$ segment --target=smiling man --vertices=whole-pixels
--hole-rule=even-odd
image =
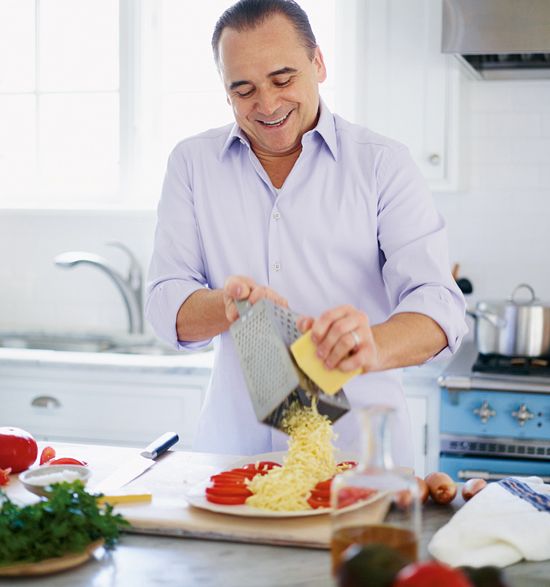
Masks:
[[[332,114],[319,98],[319,84],[327,78],[324,60],[304,11],[292,0],[241,0],[220,17],[212,38],[214,56],[236,123],[179,142],[170,156],[159,208],[146,311],[157,335],[181,349],[200,349],[214,339],[215,365],[202,411],[195,449],[236,454],[253,454],[286,448],[286,437],[256,421],[228,326],[238,317],[234,300],[246,298],[252,303],[265,296],[302,314],[300,329],[311,329],[318,353],[327,367],[364,372],[345,386],[353,407],[382,403],[396,407],[396,462],[413,465],[409,422],[398,369],[456,351],[465,332],[464,299],[451,276],[444,222],[435,209],[425,183],[404,146]],[[334,424],[340,447],[357,450],[359,439],[358,410],[353,410]]]

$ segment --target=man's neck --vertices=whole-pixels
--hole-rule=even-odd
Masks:
[[[255,154],[267,173],[274,187],[278,189],[283,185],[300,154],[302,149],[301,142],[296,148],[289,152],[281,155],[277,155],[263,152],[259,150],[254,149]]]

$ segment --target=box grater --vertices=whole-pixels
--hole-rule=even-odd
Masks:
[[[288,347],[302,335],[296,326],[297,314],[266,299],[262,299],[253,305],[246,301],[236,302],[240,317],[229,327],[238,355],[256,415],[258,420],[282,431],[282,421],[287,408],[296,401],[305,406],[310,406],[313,395],[317,396],[317,407],[319,412],[334,422],[350,410],[350,404],[342,388],[335,395],[327,395],[297,366]]]

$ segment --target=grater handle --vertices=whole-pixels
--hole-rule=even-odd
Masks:
[[[247,314],[250,309],[252,306],[248,300],[236,300],[235,303],[240,317],[242,317]]]

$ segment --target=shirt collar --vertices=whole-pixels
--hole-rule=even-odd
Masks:
[[[336,133],[334,117],[324,102],[320,99],[320,115],[316,127],[304,134],[304,137],[315,134],[319,135],[323,140],[329,149],[334,159],[337,160],[338,150]],[[220,155],[222,159],[236,141],[250,148],[249,141],[242,129],[235,123],[233,125],[228,137],[223,146]]]

